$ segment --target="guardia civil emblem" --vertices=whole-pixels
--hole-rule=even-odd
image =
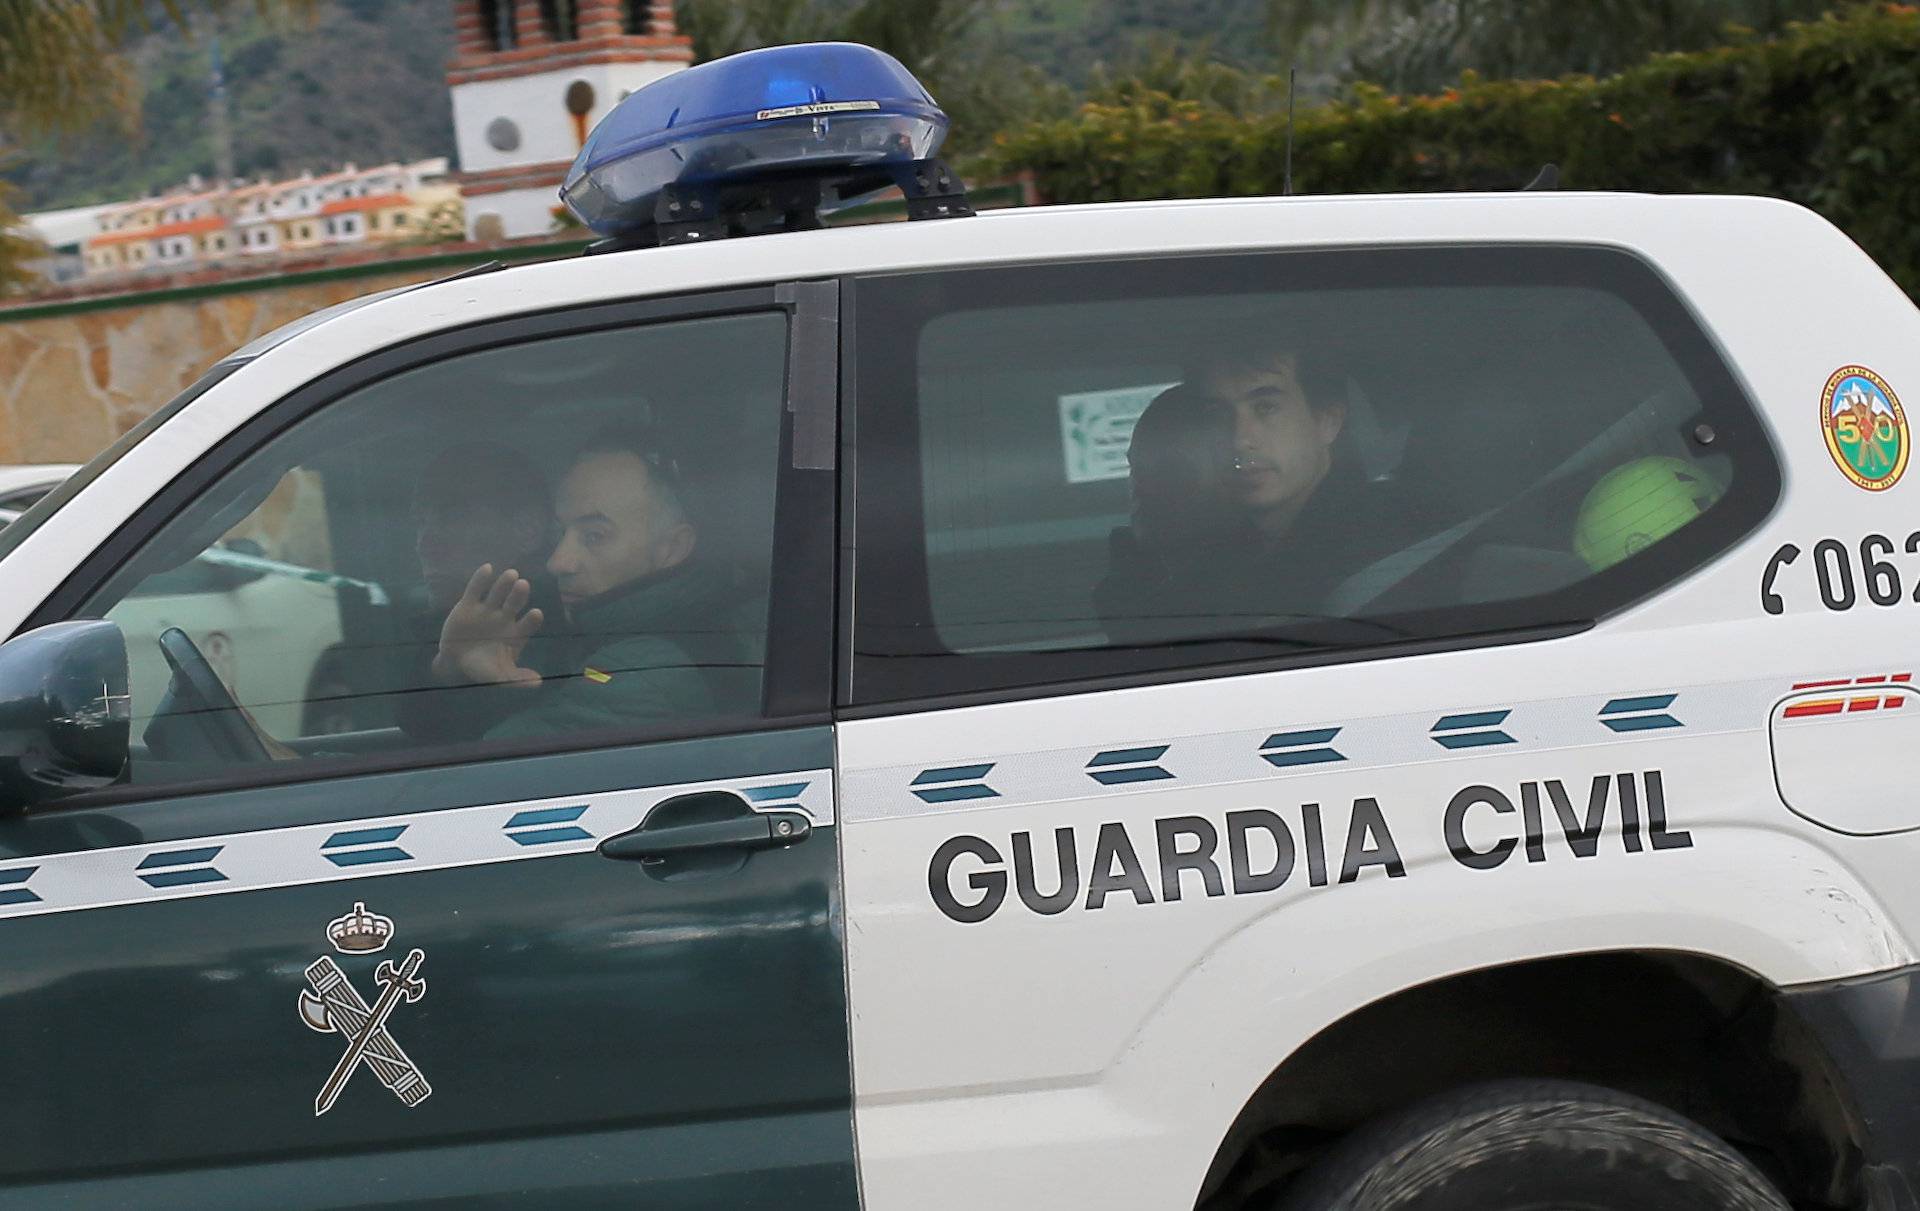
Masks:
[[[1910,432],[1900,402],[1890,386],[1878,374],[1860,365],[1848,365],[1834,372],[1825,385],[1821,409],[1822,426],[1828,450],[1842,473],[1857,486],[1870,491],[1882,491],[1894,485],[1905,471],[1911,450]]]
[[[317,1032],[338,1034],[346,1043],[346,1048],[314,1099],[316,1117],[329,1111],[355,1072],[365,1065],[379,1082],[411,1109],[432,1093],[428,1083],[388,1030],[387,1021],[401,1002],[416,1003],[425,995],[426,983],[419,975],[425,953],[414,947],[397,966],[390,958],[381,962],[373,975],[377,992],[370,1006],[332,957],[324,954],[305,969],[309,986],[299,996],[299,1015],[304,1023]],[[330,922],[326,930],[329,943],[342,954],[359,955],[382,951],[395,934],[393,920],[367,911],[363,903],[356,902],[352,911]]]

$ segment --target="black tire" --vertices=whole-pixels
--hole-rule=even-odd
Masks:
[[[1709,1131],[1651,1102],[1605,1089],[1570,1082],[1514,1080],[1475,1085],[1430,1098],[1359,1129],[1338,1144],[1287,1191],[1273,1211],[1790,1211],[1789,1204],[1751,1163]]]

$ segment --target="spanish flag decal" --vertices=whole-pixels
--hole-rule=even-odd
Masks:
[[[611,674],[588,665],[583,671],[584,677],[597,684],[604,684],[610,682],[613,678]]]

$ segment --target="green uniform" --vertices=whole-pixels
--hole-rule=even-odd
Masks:
[[[571,611],[571,633],[560,651],[561,661],[546,677],[530,705],[489,729],[488,738],[523,738],[650,722],[685,721],[757,710],[760,664],[757,639],[738,628],[726,582],[698,564],[679,567],[575,604]]]

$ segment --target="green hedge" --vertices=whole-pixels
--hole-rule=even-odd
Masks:
[[[1489,82],[1469,77],[1439,96],[1399,97],[1362,85],[1350,100],[1298,112],[1293,169],[1296,193],[1347,193],[1516,188],[1548,161],[1560,165],[1565,188],[1756,194],[1789,198],[1821,212],[1860,242],[1911,293],[1920,294],[1920,6],[1878,3],[1791,29],[1780,37],[1696,53],[1663,55],[1614,78]],[[1287,140],[1284,112],[1237,116],[1205,103],[1140,89],[1124,103],[1086,103],[1073,118],[1020,127],[995,139],[994,169],[1031,172],[1046,201],[1066,202],[1280,193]]]

